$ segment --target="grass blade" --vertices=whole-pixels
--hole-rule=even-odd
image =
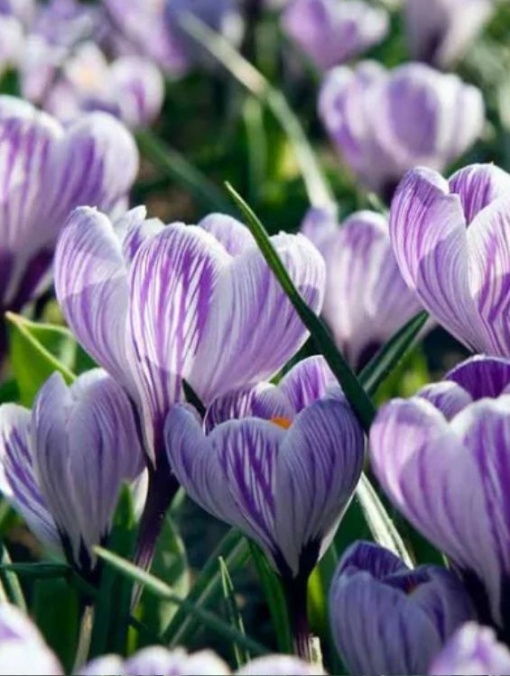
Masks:
[[[329,186],[323,174],[314,152],[306,136],[298,117],[294,113],[281,91],[272,86],[266,78],[248,61],[237,51],[233,45],[194,16],[188,13],[182,19],[182,27],[207,50],[219,62],[232,74],[234,78],[260,101],[270,109],[286,134],[294,150],[307,191],[310,203],[316,207],[331,207],[335,203]]]
[[[256,655],[267,655],[269,650],[252,639],[244,635],[235,628],[224,622],[213,613],[203,609],[186,599],[179,597],[168,585],[119,556],[100,547],[94,549],[97,555],[134,583],[136,583],[163,600],[172,602],[186,610],[190,614],[195,615],[200,622],[219,635],[233,642]]]
[[[235,594],[235,589],[226,564],[223,558],[219,557],[219,569],[221,577],[223,593],[228,619],[231,625],[235,627],[241,634],[246,635],[243,620],[236,601]],[[249,661],[250,657],[249,651],[241,649],[238,645],[234,645],[233,649],[236,666],[239,668]]]
[[[0,570],[0,582],[2,585],[3,591],[7,596],[8,600],[24,612],[27,612],[27,607],[23,592],[16,573],[5,569],[4,567],[12,565],[9,553],[5,545],[1,544],[0,549],[0,565],[3,570]]]
[[[398,365],[408,352],[420,332],[428,320],[428,314],[424,311],[416,315],[406,324],[379,350],[365,367],[359,375],[359,379],[365,389],[370,395],[374,395],[378,388]]]
[[[293,305],[337,379],[365,431],[369,429],[375,415],[374,405],[351,368],[337,349],[326,327],[320,318],[309,308],[296,288],[273,246],[271,241],[263,225],[253,211],[235,190],[227,183],[227,189],[235,202],[246,218],[252,233],[266,261]]]
[[[167,145],[148,129],[137,131],[136,137],[141,154],[148,159],[164,173],[169,179],[174,180],[187,189],[194,198],[207,210],[219,211],[227,214],[232,213],[231,205],[223,196],[220,190],[203,174],[182,155]]]

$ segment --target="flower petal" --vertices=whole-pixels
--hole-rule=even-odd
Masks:
[[[326,673],[317,665],[306,662],[294,656],[288,655],[266,655],[252,660],[235,672],[236,676],[265,676],[270,673],[273,676],[320,676]]]
[[[474,164],[461,169],[451,176],[449,183],[451,193],[459,195],[462,207],[467,223],[470,224],[478,214],[481,211],[498,198],[506,195],[510,190],[510,175],[498,167],[492,164]]]
[[[327,549],[340,520],[352,497],[361,474],[364,460],[364,435],[353,413],[345,401],[338,399],[323,399],[311,405],[299,414],[284,439],[278,456],[275,489],[276,541],[287,564],[294,575],[310,562],[303,562],[302,558],[308,547],[316,548],[315,557]],[[310,563],[315,566],[316,560]]]
[[[253,247],[255,243],[254,239],[249,229],[242,223],[227,215],[219,213],[213,213],[202,219],[198,224],[199,227],[213,235],[225,248],[231,256],[238,256],[248,249]]]
[[[417,395],[433,404],[437,409],[441,411],[449,421],[458,413],[473,401],[469,393],[455,382],[443,381],[444,382],[435,383],[428,385],[420,389]]]
[[[390,220],[390,233],[393,250],[402,275],[408,286],[415,292],[425,308],[446,328],[456,337],[471,348],[480,346],[478,314],[470,293],[470,274],[468,266],[468,248],[466,238],[466,224],[462,211],[459,197],[448,193],[448,184],[438,173],[421,168],[410,171],[399,185],[391,207]]]
[[[279,389],[292,406],[294,413],[298,413],[305,408],[319,399],[323,398],[331,387],[338,387],[338,382],[326,362],[322,356],[314,356],[305,359],[292,368],[282,379],[279,385]]]
[[[57,527],[39,487],[32,452],[30,434],[30,411],[14,404],[5,404],[0,407],[0,491],[21,513],[32,531],[43,543],[56,550],[60,550],[60,542]]]
[[[465,361],[446,374],[445,380],[452,381],[457,384],[467,392],[473,400],[477,400],[487,397],[492,398],[496,398],[507,391],[510,385],[510,360],[504,358],[492,357],[477,355]]]

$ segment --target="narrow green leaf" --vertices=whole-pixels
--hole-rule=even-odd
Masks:
[[[190,592],[186,597],[188,601],[202,608],[213,603],[221,596],[221,578],[218,568],[218,560],[221,556],[225,561],[230,571],[234,571],[244,565],[249,556],[248,544],[245,537],[235,529],[231,529],[225,536],[211,555],[194,582]],[[197,618],[187,613],[184,608],[179,608],[176,614],[165,633],[165,642],[172,647],[187,643],[197,629]]]
[[[122,575],[114,568],[106,566],[102,572],[99,590],[95,600],[96,608],[90,651],[91,657],[95,657],[110,652],[123,654],[126,647],[131,605],[132,586],[129,579]],[[136,535],[136,522],[132,494],[129,486],[124,486],[119,499],[108,544],[113,549],[124,557],[130,557],[133,551]]]
[[[400,363],[403,358],[407,355],[415,340],[429,318],[427,312],[421,312],[416,315],[408,322],[377,352],[369,363],[365,367],[359,375],[359,379],[365,389],[370,395],[374,395],[379,387]]]
[[[66,342],[68,334],[66,328],[35,324],[18,315],[11,313],[5,313],[8,324],[11,364],[18,385],[21,403],[30,407],[34,398],[41,386],[55,371],[60,371],[67,383],[71,383],[76,377],[63,361],[59,360],[55,355]]]
[[[222,586],[228,621],[233,626],[241,633],[246,636],[243,620],[236,601],[235,594],[235,589],[226,564],[223,558],[219,557],[219,568],[222,582]],[[235,663],[238,669],[245,664],[250,659],[250,655],[249,651],[241,649],[239,645],[234,645],[233,648]]]
[[[224,638],[230,640],[257,655],[263,655],[268,653],[267,649],[252,639],[242,634],[236,629],[224,622],[214,614],[201,608],[188,600],[180,597],[167,585],[162,581],[137,567],[133,564],[111,552],[100,547],[96,547],[95,551],[97,555],[117,570],[133,583],[139,584],[162,600],[172,602],[184,608],[187,612],[196,616],[204,625]]]
[[[194,406],[197,411],[202,418],[206,415],[206,408],[201,400],[187,380],[183,378],[182,382],[184,394],[187,402]]]
[[[203,23],[195,16],[187,13],[182,20],[183,28],[208,50],[211,55],[226,68],[239,83],[255,96],[258,100],[269,108],[285,132],[294,150],[307,191],[310,203],[317,207],[329,207],[335,204],[330,188],[300,122],[281,91],[270,84],[268,80],[248,61],[240,54],[230,42]]]
[[[11,572],[19,577],[33,579],[41,579],[64,578],[71,574],[71,569],[69,565],[65,563],[58,563],[38,562],[36,563],[28,563],[0,564],[0,572],[6,573]]]
[[[26,603],[23,592],[16,573],[13,571],[5,570],[4,567],[12,564],[9,553],[5,545],[0,542],[0,581],[2,582],[2,586],[10,602],[25,612],[27,611]]]
[[[360,503],[366,522],[369,527],[375,542],[388,549],[401,558],[411,569],[415,565],[401,537],[392,520],[389,516],[375,490],[367,477],[363,474],[358,485],[356,493]]]
[[[285,595],[280,579],[270,566],[265,555],[256,544],[250,541],[249,545],[251,553],[269,609],[272,621],[272,625],[276,635],[279,653],[292,654],[294,649],[293,639]]]
[[[231,204],[224,198],[220,190],[203,174],[182,155],[167,145],[158,137],[148,129],[137,131],[136,137],[141,154],[148,159],[171,179],[176,181],[190,192],[202,206],[208,210],[220,211],[224,213],[232,213]]]
[[[247,220],[253,235],[265,259],[311,335],[343,389],[344,393],[352,407],[365,431],[369,429],[375,414],[374,405],[350,367],[336,347],[327,328],[319,317],[309,308],[296,288],[272,243],[263,225],[253,211],[233,188],[227,183],[227,189]]]

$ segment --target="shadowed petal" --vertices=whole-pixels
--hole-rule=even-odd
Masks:
[[[393,201],[390,216],[390,234],[393,250],[403,277],[408,286],[415,292],[425,308],[454,335],[470,347],[477,347],[480,341],[477,330],[479,322],[476,309],[470,294],[470,275],[468,267],[468,249],[465,230],[466,222],[462,211],[459,197],[448,193],[448,184],[439,174],[422,168],[410,171],[399,185]]]
[[[291,404],[295,414],[299,412],[317,400],[325,396],[330,387],[338,386],[338,382],[331,371],[325,360],[322,356],[315,356],[303,360],[296,365],[284,376],[279,384],[279,389]]]
[[[208,407],[205,420],[206,430],[210,431],[218,424],[233,419],[253,417],[269,420],[273,418],[285,418],[291,420],[295,413],[293,406],[280,388],[269,383],[260,383],[252,387],[235,391],[217,399]]]
[[[15,508],[19,510],[31,530],[43,543],[56,550],[60,550],[60,541],[56,524],[48,509],[46,501],[41,493],[35,472],[34,463],[31,447],[30,428],[30,411],[20,406],[12,404],[6,404],[0,407],[0,490],[6,499],[10,501]]]
[[[469,394],[474,401],[485,397],[496,398],[505,393],[510,385],[510,360],[497,357],[489,357],[478,355],[465,361],[445,375],[445,380],[452,381],[457,384]]]
[[[127,388],[132,395],[136,397],[136,390],[130,371],[128,355],[129,337],[127,319],[129,291],[126,264],[122,253],[121,244],[108,218],[94,209],[80,208],[72,213],[60,237],[55,254],[55,286],[58,301],[68,323],[80,342],[98,363]]]
[[[315,403],[299,414],[284,439],[277,461],[277,474],[275,490],[276,540],[288,566],[295,576],[307,564],[301,561],[302,553],[308,546],[316,548],[316,557],[326,550],[337,526],[351,499],[361,474],[364,458],[364,435],[353,413],[345,402],[337,399],[323,399]],[[315,566],[316,559],[310,562]]]

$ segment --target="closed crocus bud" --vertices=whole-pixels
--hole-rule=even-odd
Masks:
[[[63,676],[63,671],[55,656],[46,645],[40,633],[33,623],[17,608],[4,602],[0,602],[0,676],[38,676],[42,674],[49,676]]]
[[[409,49],[413,59],[427,62],[438,67],[445,68],[450,66],[463,56],[494,11],[497,3],[493,0],[426,0],[405,0],[404,5],[406,26]]]
[[[484,674],[504,675],[510,673],[510,652],[504,644],[498,642],[495,633],[492,629],[480,626],[474,623],[467,623],[457,631],[434,661],[428,673],[432,676],[477,676]]]
[[[387,12],[380,8],[375,8],[361,0],[293,0],[286,10],[282,18],[284,30],[309,57],[320,70],[325,71],[334,66],[340,65],[361,54],[374,45],[382,41],[388,32],[389,24]]]
[[[45,109],[64,123],[68,123],[77,119],[85,112],[100,110],[110,113],[119,118],[128,126],[134,128],[148,125],[157,117],[163,104],[164,92],[163,78],[157,67],[150,60],[137,56],[127,56],[116,59],[112,64],[108,63],[103,53],[94,43],[88,42],[81,45],[76,49],[72,57],[68,58],[55,76],[55,82],[45,96],[43,104]],[[25,77],[34,77],[25,71]],[[39,68],[38,64],[34,62],[34,68]]]
[[[104,372],[98,369],[79,377],[70,387],[66,386],[61,375],[57,373],[50,377],[38,394],[32,411],[14,404],[0,406],[0,487],[5,497],[19,510],[36,536],[51,547],[63,550],[71,563],[87,576],[94,576],[96,559],[93,549],[96,545],[104,544],[109,534],[122,484],[142,480],[144,459],[132,405],[122,388]]]
[[[390,221],[390,233],[393,250],[403,278],[433,318],[472,351],[504,357],[510,355],[510,338],[507,319],[510,282],[510,175],[492,165],[472,165],[460,170],[447,181],[434,171],[422,168],[411,170],[399,186],[391,206]]]
[[[351,546],[344,555],[332,580],[329,597],[331,627],[336,646],[344,662],[353,676],[363,674],[376,676],[380,674],[398,675],[426,674],[433,658],[458,627],[473,617],[473,608],[467,593],[458,579],[445,569],[427,564],[411,570],[395,555],[376,544],[359,542]]]
[[[410,63],[388,71],[375,62],[362,62],[354,69],[339,66],[327,74],[320,93],[319,114],[326,129],[336,146],[344,162],[366,187],[377,192],[387,199],[391,197],[396,186],[406,171],[419,164],[440,172],[465,152],[481,134],[484,122],[484,106],[481,93],[477,88],[465,84],[455,75],[441,73],[423,64]]]
[[[307,578],[330,543],[355,490],[362,471],[364,452],[364,436],[355,417],[341,394],[317,400],[293,416],[292,392],[300,398],[308,389],[302,385],[317,376],[317,364],[310,363],[311,368],[267,398],[265,416],[269,415],[272,406],[274,414],[266,419],[246,417],[217,424],[208,434],[204,433],[201,421],[190,407],[178,405],[171,409],[166,422],[166,439],[169,461],[178,479],[190,497],[211,514],[241,530],[264,550],[271,564],[281,577],[286,591],[298,655],[309,657],[306,599]],[[263,393],[258,392],[246,406],[255,406],[257,397],[264,399]],[[283,415],[282,404],[287,405],[290,417]],[[314,400],[316,394],[304,394]]]
[[[510,547],[510,525],[507,517],[507,488],[510,472],[510,396],[505,394],[495,399],[483,398],[468,404],[450,419],[431,403],[418,396],[405,400],[393,400],[379,411],[370,433],[371,465],[383,488],[395,505],[419,531],[449,557],[452,563],[461,574],[475,602],[482,622],[496,625],[507,632],[510,625],[507,592],[510,574],[510,565],[507,553]]]
[[[138,153],[133,139],[125,127],[112,117],[99,113],[84,116],[75,124],[65,129],[49,115],[37,111],[28,103],[12,97],[0,96],[0,173],[3,177],[0,188],[0,306],[2,315],[6,310],[19,311],[39,290],[48,273],[57,236],[70,211],[80,204],[96,205],[106,210],[113,210],[124,200],[134,181],[138,170]]]
[[[400,274],[391,246],[387,219],[380,214],[368,211],[355,213],[339,225],[334,217],[324,210],[312,209],[302,224],[301,231],[311,239],[324,256],[327,276],[325,299],[322,314],[331,330],[337,346],[355,370],[362,368],[378,349],[421,309],[421,305],[406,285]]]
[[[496,357],[475,356],[462,363],[446,374],[441,382],[430,384],[419,390],[417,395],[429,401],[445,415],[449,420],[469,404],[484,398],[497,398],[503,394],[510,393],[510,360]]]

